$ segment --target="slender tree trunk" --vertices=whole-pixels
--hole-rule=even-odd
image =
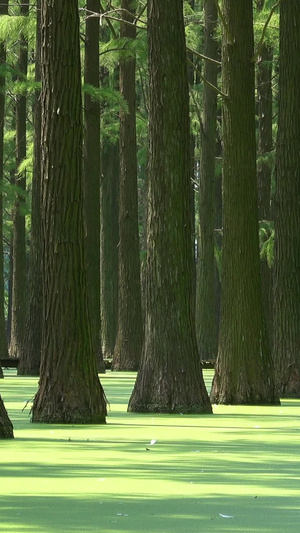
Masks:
[[[2,439],[6,439],[13,438],[14,436],[13,431],[13,427],[6,410],[2,399],[0,395],[0,440]]]
[[[149,129],[150,144],[149,148],[148,195],[148,239],[145,336],[145,343],[141,365],[129,404],[128,411],[153,412],[211,413],[211,408],[204,383],[198,354],[195,327],[195,305],[192,230],[190,211],[191,191],[190,187],[189,106],[186,53],[182,0],[149,0],[148,5],[148,35],[150,94]]]
[[[281,395],[300,398],[300,332],[299,328],[300,318],[300,219],[299,215],[300,195],[300,112],[299,101],[300,67],[298,59],[300,51],[300,36],[299,32],[300,16],[300,3],[296,0],[290,0],[290,2],[280,2],[280,44],[278,131],[276,153],[275,235],[274,258],[274,300],[273,353],[276,369],[276,380]]]
[[[84,187],[85,209],[87,269],[89,309],[91,321],[93,344],[97,360],[97,364],[99,372],[106,372],[102,354],[100,332],[100,212],[100,104],[86,92],[84,100],[85,137],[84,144]],[[92,13],[100,13],[100,0],[87,0],[87,11],[85,49],[85,68],[84,75],[85,83],[98,89],[100,76],[99,69],[99,18],[88,16]]]
[[[0,78],[0,358],[8,358],[8,349],[5,325],[4,306],[4,294],[3,249],[3,197],[2,193],[3,175],[4,151],[4,130],[5,108],[5,76],[1,75]],[[6,61],[6,48],[4,42],[0,42],[0,66],[4,65]],[[0,16],[8,14],[8,0],[0,4]],[[3,373],[0,362],[0,378],[3,378]]]
[[[223,172],[224,228],[224,244],[222,254],[222,293],[219,347],[215,374],[211,394],[212,402],[230,404],[275,404],[279,402],[274,385],[274,371],[270,352],[262,305],[258,233],[255,120],[254,75],[254,65],[252,58],[254,53],[253,36],[253,0],[223,0],[223,16],[226,24],[223,37],[223,90],[227,95],[223,109],[223,143],[224,149]]]
[[[34,167],[32,183],[31,222],[30,259],[29,265],[28,284],[28,307],[27,312],[26,325],[18,369],[18,375],[39,375],[41,355],[42,319],[42,277],[41,262],[42,258],[41,249],[42,245],[41,238],[41,111],[40,90],[36,90],[34,104]],[[41,9],[41,0],[37,0],[37,20],[35,60],[35,81],[40,83],[41,79]]]
[[[105,358],[112,358],[114,350],[118,326],[118,252],[119,234],[118,211],[119,205],[118,201],[119,197],[119,146],[107,140],[103,142],[101,151],[102,157],[101,173],[100,206],[101,228],[100,238],[101,246],[101,268],[100,272],[101,278],[101,334],[103,354]]]
[[[272,113],[273,109],[272,100],[272,73],[273,53],[270,46],[263,44],[257,66],[257,85],[258,107],[258,164],[257,168],[258,190],[258,202],[259,220],[270,220],[271,190],[271,178],[272,170],[271,165],[268,159],[273,148],[273,118]],[[261,261],[262,291],[263,303],[269,338],[271,343],[273,337],[272,328],[273,300],[272,277],[272,271],[265,257]],[[258,5],[258,9],[262,9],[264,4],[264,0]]]
[[[32,422],[71,423],[105,423],[106,409],[105,397],[97,374],[95,353],[93,347],[88,309],[86,262],[84,246],[82,143],[83,138],[78,4],[76,0],[65,2],[54,0],[42,4],[42,215],[43,258],[42,263],[43,287],[43,322],[41,372],[39,388],[34,400],[32,411]]]
[[[143,326],[142,321],[141,298],[138,219],[136,139],[136,120],[135,115],[136,107],[135,84],[135,58],[120,61],[120,91],[128,105],[128,113],[120,110],[120,172],[119,243],[119,300],[118,331],[113,359],[113,370],[137,370],[141,356],[143,337]],[[136,38],[136,28],[134,24],[126,24],[134,21],[134,11],[132,0],[121,0],[121,6],[122,10],[121,37],[132,39]]]
[[[199,223],[197,293],[197,334],[199,350],[201,360],[207,360],[216,359],[217,353],[217,344],[216,287],[215,264],[214,260],[215,198],[215,168],[216,146],[217,106],[217,94],[211,87],[204,83],[203,92],[203,103],[204,107],[203,118],[203,130],[201,140],[201,154],[199,188]],[[205,28],[204,32],[204,55],[213,59],[218,60],[218,44],[215,33],[217,25],[217,9],[215,0],[205,0],[204,5]],[[218,64],[210,61],[205,61],[204,70],[204,76],[212,85],[217,86]]]
[[[19,190],[16,195],[13,211],[13,271],[12,294],[12,317],[10,347],[10,357],[19,357],[22,350],[22,344],[24,339],[26,316],[26,297],[27,275],[26,248],[25,225],[25,215],[24,211],[25,205],[26,177],[26,171],[19,172],[19,167],[26,157],[26,133],[27,111],[27,99],[26,95],[18,95],[16,105],[16,172],[15,183]],[[20,80],[23,81],[27,76],[28,50],[28,43],[25,37],[22,35],[20,40],[18,66],[20,73]],[[25,0],[20,7],[20,12],[22,16],[28,16],[29,10],[29,0]]]

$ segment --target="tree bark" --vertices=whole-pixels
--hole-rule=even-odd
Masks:
[[[106,405],[104,393],[97,374],[95,353],[93,347],[88,309],[86,264],[84,244],[82,146],[83,138],[78,4],[76,0],[65,2],[54,0],[42,4],[42,215],[43,256],[42,261],[43,289],[43,322],[41,370],[39,389],[35,397],[32,410],[32,422],[71,423],[105,423]]]
[[[120,60],[120,91],[128,105],[128,113],[120,110],[120,183],[119,196],[120,200],[119,209],[119,299],[118,330],[112,365],[113,370],[137,370],[141,356],[143,337],[143,331],[141,301],[141,289],[139,247],[138,216],[137,174],[136,143],[136,119],[135,115],[136,107],[135,82],[135,57]],[[136,27],[133,23],[135,11],[131,0],[121,0],[122,18],[120,36],[129,40],[136,39]]]
[[[268,158],[273,148],[272,85],[272,66],[273,56],[272,49],[268,46],[263,44],[257,67],[257,84],[258,106],[258,154],[259,160],[257,168],[258,188],[258,204],[259,220],[270,220],[271,190],[271,182],[272,168]],[[264,312],[265,314],[269,339],[272,341],[272,325],[273,303],[272,276],[272,271],[265,257],[261,261],[262,291]]]
[[[197,282],[197,335],[199,351],[201,360],[211,360],[217,358],[217,342],[216,285],[216,278],[214,254],[215,246],[214,242],[215,238],[214,232],[215,226],[215,171],[217,112],[217,93],[204,82],[203,91],[203,128],[201,138],[201,152],[199,186],[199,226]],[[218,60],[218,44],[215,33],[216,32],[218,15],[215,0],[204,0],[204,16],[205,20],[204,35],[204,55],[213,59]],[[218,74],[218,64],[210,61],[205,61],[204,68],[204,76],[206,80],[216,87]]]
[[[213,403],[236,404],[277,404],[279,399],[275,391],[273,365],[270,352],[262,304],[258,232],[255,120],[255,101],[254,64],[252,60],[254,52],[253,35],[253,0],[223,0],[223,15],[225,23],[222,56],[223,93],[227,94],[223,108],[223,144],[224,148],[223,171],[224,231],[222,258],[222,294],[220,331],[218,355],[210,399]]]
[[[300,35],[298,30],[300,22],[300,4],[295,0],[280,3],[280,44],[278,130],[276,153],[275,231],[274,257],[274,295],[273,354],[275,362],[277,383],[281,396],[300,398],[300,333],[299,329],[300,317],[300,219],[299,215],[300,195],[300,114],[299,99],[300,67],[298,59],[300,48]]]
[[[42,258],[41,249],[42,245],[41,238],[41,109],[40,90],[36,90],[34,102],[34,166],[32,184],[31,213],[31,230],[30,253],[28,281],[28,305],[25,332],[20,354],[20,361],[18,367],[18,375],[31,375],[35,376],[39,375],[41,356],[42,316],[42,275],[41,262]],[[37,0],[37,19],[35,59],[35,82],[41,82],[41,0]]]
[[[190,212],[189,107],[186,55],[182,0],[149,0],[148,5],[148,37],[150,90],[149,131],[150,144],[149,148],[148,197],[148,248],[147,263],[145,343],[141,365],[127,410],[139,412],[198,413],[212,413],[203,378],[197,347],[195,327],[195,306],[192,228]]]
[[[2,193],[4,154],[4,130],[5,108],[5,76],[1,75],[0,78],[0,358],[8,358],[8,348],[5,325],[4,304],[4,288],[3,255],[3,197]],[[0,42],[0,67],[6,64],[6,48],[4,42]],[[8,14],[8,0],[0,4],[0,16]],[[0,378],[3,378],[3,373],[0,362]]]
[[[6,410],[2,399],[0,395],[0,440],[5,439],[14,438],[13,430],[13,426],[10,420]]]
[[[13,211],[13,270],[12,293],[12,314],[10,348],[10,357],[19,357],[22,350],[22,344],[24,339],[26,315],[26,298],[27,276],[25,224],[25,215],[24,211],[25,205],[26,175],[25,171],[19,172],[19,167],[26,157],[26,133],[27,111],[27,96],[22,94],[17,96],[16,109],[16,171],[15,184],[19,190],[16,195]],[[19,49],[18,67],[20,72],[19,80],[23,81],[27,76],[28,52],[28,43],[26,38],[22,35],[20,40]],[[20,7],[20,12],[22,16],[28,16],[29,10],[29,0],[25,0]]]
[[[118,254],[119,232],[118,212],[119,206],[119,149],[118,144],[114,144],[109,140],[105,140],[102,144],[101,152],[102,158],[101,173],[100,206],[101,229],[100,233],[101,253],[101,268],[100,272],[101,282],[101,334],[103,354],[105,358],[110,358],[113,356],[118,328]]]
[[[84,100],[85,137],[84,142],[84,186],[85,212],[87,264],[88,294],[93,343],[97,361],[97,365],[100,372],[105,372],[105,368],[101,346],[100,323],[100,207],[100,104],[86,92]],[[90,16],[90,12],[99,13],[100,9],[100,0],[87,0],[87,11],[85,49],[84,81],[88,84],[99,89],[99,18]]]

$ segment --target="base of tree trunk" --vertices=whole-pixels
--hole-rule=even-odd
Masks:
[[[130,357],[130,355],[126,353],[122,353],[118,350],[116,348],[113,357],[111,368],[111,370],[116,371],[138,371],[139,365],[139,364],[136,359],[137,359],[136,355],[135,353],[134,357]]]
[[[289,373],[288,380],[287,378],[283,384],[281,380],[279,387],[280,393],[280,397],[287,398],[300,398],[300,372],[298,366],[293,365]],[[285,375],[283,371],[281,375]]]
[[[41,386],[35,397],[32,409],[32,422],[54,423],[63,424],[105,424],[107,411],[106,404],[106,399],[101,385],[91,391],[85,389],[84,385],[77,387],[59,392],[55,391],[49,382],[48,387]]]
[[[0,367],[0,379],[3,379],[4,377],[3,371],[1,365]]]
[[[9,418],[6,410],[0,395],[0,439],[9,439],[14,438],[13,430],[13,426]]]
[[[280,405],[280,400],[275,390],[275,387],[270,387],[268,377],[267,375],[264,383],[259,383],[257,382],[255,386],[248,385],[246,380],[243,381],[242,376],[239,382],[235,382],[226,376],[222,379],[220,374],[216,372],[214,378],[211,391],[210,398],[212,404],[239,405]]]
[[[20,360],[18,367],[17,374],[19,376],[27,376],[38,377],[40,373],[39,372],[40,364],[36,365],[34,361],[27,361],[23,360],[23,356]]]
[[[132,361],[127,362],[125,361],[115,361],[115,359],[113,359],[111,367],[112,372],[113,371],[131,371],[135,372],[138,371],[138,366],[137,364],[133,364]]]
[[[203,380],[202,373],[196,378],[190,376],[186,379],[185,372],[177,375],[175,374],[171,380],[169,376],[158,375],[151,371],[145,372],[140,371],[132,394],[129,402],[128,409],[129,412],[144,412],[178,414],[212,414],[212,409]]]

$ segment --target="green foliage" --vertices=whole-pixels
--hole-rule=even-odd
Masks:
[[[264,7],[260,10],[254,10],[254,37],[256,45],[258,44],[261,39],[267,20],[273,7],[277,2],[277,0],[265,0]],[[274,12],[267,26],[264,37],[264,43],[269,46],[276,51],[279,45],[279,9],[274,11]]]
[[[267,262],[270,269],[274,262],[274,221],[268,221],[264,220],[259,222],[259,231],[260,251],[260,255],[261,259],[265,259]]]
[[[128,113],[128,107],[127,103],[123,97],[120,92],[110,87],[102,87],[98,88],[93,86],[89,84],[83,84],[83,93],[88,94],[92,99],[108,106],[113,106],[117,105],[123,112]]]
[[[15,44],[15,42],[21,38],[21,35],[30,42],[33,47],[35,41],[36,23],[36,18],[33,12],[32,16],[25,16],[4,15],[0,17],[0,40],[5,41],[7,46],[9,47]]]
[[[120,60],[136,58],[138,62],[141,61],[146,60],[147,52],[147,47],[146,32],[140,31],[137,39],[122,38],[112,39],[109,41],[104,43],[100,43],[100,47],[101,65],[111,71],[115,69],[119,64]]]

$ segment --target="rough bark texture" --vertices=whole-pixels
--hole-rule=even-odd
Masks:
[[[148,37],[150,89],[149,133],[150,137],[148,185],[148,245],[147,266],[145,343],[141,365],[129,404],[129,412],[211,413],[211,407],[204,383],[197,348],[195,328],[195,303],[193,269],[192,227],[190,213],[189,118],[189,105],[182,0],[149,0],[148,5]]]
[[[84,248],[83,196],[82,147],[83,126],[82,121],[81,81],[78,6],[76,0],[65,2],[54,0],[42,4],[42,207],[42,228],[43,250],[42,268],[43,280],[43,322],[41,372],[39,389],[33,403],[32,418],[33,422],[70,423],[105,423],[106,405],[104,394],[97,374],[95,354],[93,348],[88,310],[86,268]]]
[[[217,106],[217,94],[211,87],[204,83],[203,88],[203,127],[201,139],[201,154],[199,184],[199,228],[198,251],[197,286],[197,335],[199,351],[201,360],[217,359],[217,326],[216,303],[216,277],[214,257],[215,199],[215,168],[216,146]],[[204,7],[205,26],[204,31],[204,55],[213,59],[218,60],[218,43],[216,39],[215,32],[217,25],[217,9],[215,0],[205,0]],[[218,64],[207,60],[204,65],[204,76],[212,85],[217,86]]]
[[[8,349],[6,333],[4,310],[4,288],[3,265],[3,204],[2,187],[3,177],[4,145],[3,141],[4,137],[5,101],[5,77],[0,75],[0,358],[8,358]],[[6,50],[4,42],[0,42],[0,65],[2,66],[6,61]],[[0,6],[0,15],[7,15],[8,11],[8,1],[4,1]],[[3,373],[0,362],[0,378],[3,378]]]
[[[223,14],[226,24],[224,31],[222,57],[223,90],[229,97],[224,101],[223,114],[223,142],[224,148],[223,171],[224,232],[222,259],[222,295],[220,333],[218,355],[211,395],[212,403],[239,404],[274,404],[280,402],[275,392],[274,373],[269,347],[262,305],[258,233],[255,119],[254,78],[253,47],[253,10],[252,0],[223,0]]]
[[[91,323],[93,344],[97,360],[97,364],[99,372],[106,372],[102,354],[100,332],[100,215],[100,104],[86,93],[84,100],[85,137],[84,142],[84,186],[86,238],[88,293],[89,308]],[[85,62],[84,77],[85,83],[97,88],[99,87],[99,19],[95,17],[89,17],[90,12],[99,13],[100,9],[100,0],[87,0],[87,11],[85,49]]]
[[[128,105],[128,113],[120,110],[120,186],[119,193],[120,197],[119,212],[119,299],[118,330],[113,359],[113,370],[137,370],[141,357],[143,333],[141,301],[140,262],[139,255],[138,213],[137,176],[136,143],[136,124],[135,113],[136,107],[135,84],[135,58],[120,60],[120,91]],[[132,0],[122,0],[121,4],[123,21],[121,25],[121,37],[135,40],[136,32],[135,26],[125,23],[134,21],[134,9]]]
[[[300,110],[299,103],[300,65],[298,59],[300,51],[300,36],[299,32],[300,16],[300,3],[296,0],[290,0],[290,2],[280,2],[280,46],[278,131],[276,161],[275,232],[274,297],[273,352],[276,369],[276,379],[281,395],[300,398],[300,331],[299,327],[300,319],[300,219],[299,215],[300,195]]]
[[[102,157],[101,168],[100,209],[101,226],[100,237],[101,249],[101,268],[100,272],[101,278],[101,335],[103,356],[110,359],[113,355],[115,345],[118,326],[118,254],[119,232],[118,212],[119,206],[118,202],[119,194],[119,149],[118,144],[114,144],[109,141],[103,143],[101,153]]]
[[[272,49],[264,44],[262,48],[257,67],[257,85],[258,107],[258,164],[257,168],[258,190],[258,204],[259,220],[270,220],[271,184],[271,179],[272,169],[268,157],[273,147],[273,135],[272,130],[273,126],[272,107],[272,66],[273,56]],[[265,257],[261,261],[262,291],[264,312],[265,314],[269,339],[272,340],[272,317],[273,309],[272,272]]]
[[[26,143],[27,101],[26,95],[18,95],[16,103],[16,170],[15,183],[20,190],[16,194],[13,210],[13,269],[12,292],[12,314],[10,348],[10,357],[19,357],[21,353],[25,330],[26,314],[26,297],[27,275],[26,252],[25,227],[25,216],[24,209],[25,205],[26,171],[19,172],[19,166],[26,157]],[[20,72],[20,81],[25,81],[27,74],[28,52],[28,43],[25,37],[21,36],[19,48],[18,68]],[[21,15],[28,16],[29,10],[29,0],[27,0],[21,4],[20,11]]]
[[[34,167],[32,183],[30,255],[28,281],[28,305],[25,331],[20,356],[20,360],[18,368],[18,375],[39,375],[41,355],[42,319],[42,299],[41,238],[41,111],[40,90],[35,91],[34,112],[34,130],[35,134],[34,157]],[[41,67],[40,63],[41,45],[41,0],[37,0],[37,22],[36,39],[35,62],[35,79],[38,83],[41,79]]]
[[[0,440],[3,439],[7,439],[12,438],[14,437],[12,424],[9,418],[1,397],[0,395]]]

